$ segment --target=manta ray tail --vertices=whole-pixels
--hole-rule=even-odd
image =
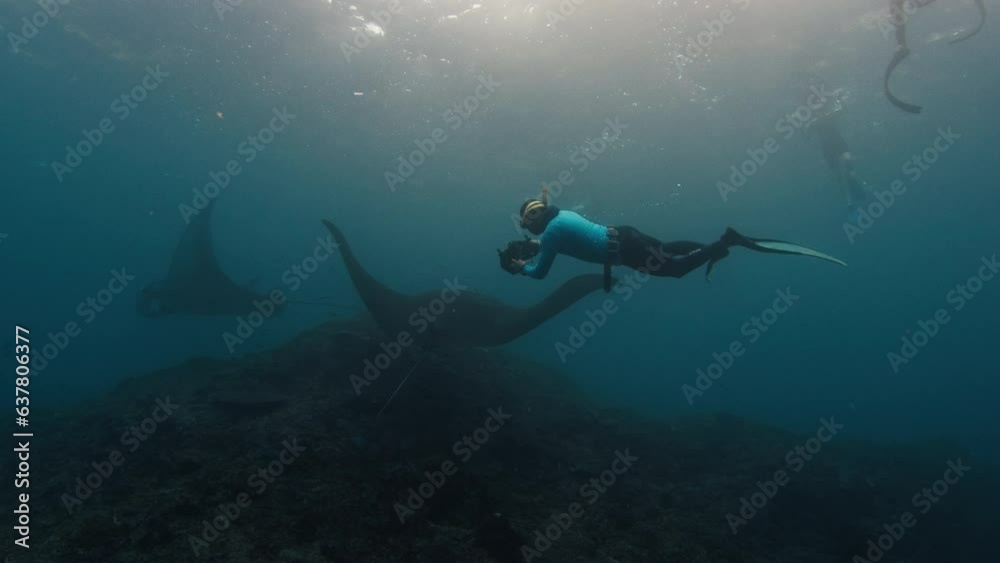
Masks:
[[[723,240],[728,242],[732,245],[742,246],[759,252],[808,256],[814,257],[844,266],[848,265],[839,259],[816,250],[807,247],[784,241],[752,238],[741,234],[729,227],[723,236]]]

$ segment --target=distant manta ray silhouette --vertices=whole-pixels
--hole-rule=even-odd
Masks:
[[[284,303],[278,305],[267,296],[253,291],[250,284],[242,285],[235,282],[221,270],[213,247],[210,229],[210,219],[214,204],[214,199],[206,208],[198,213],[188,225],[174,251],[167,275],[161,282],[148,285],[138,293],[136,305],[137,313],[144,317],[160,317],[169,315],[220,316],[239,316],[258,310],[256,303],[270,302],[278,313],[284,309]]]
[[[893,94],[890,87],[890,80],[895,68],[911,54],[906,37],[906,19],[908,15],[905,11],[905,5],[909,2],[915,3],[918,9],[933,3],[936,0],[890,0],[890,15],[903,20],[899,25],[895,26],[895,33],[896,47],[893,57],[886,68],[883,79],[883,89],[886,96],[891,103],[906,112],[917,114],[922,113],[923,107],[903,101]],[[977,25],[972,29],[960,34],[947,42],[951,45],[967,40],[977,34],[984,26],[986,19],[986,9],[984,0],[975,0],[980,17]]]
[[[405,331],[419,343],[448,347],[485,347],[501,345],[519,338],[563,311],[587,295],[603,288],[603,276],[595,274],[577,276],[564,283],[541,302],[526,308],[513,307],[493,298],[468,290],[452,290],[451,303],[433,322],[421,322],[418,312],[442,297],[442,290],[410,295],[398,293],[376,280],[358,261],[341,231],[329,221],[323,221],[339,246],[342,257],[355,288],[376,323],[385,333],[394,338]]]

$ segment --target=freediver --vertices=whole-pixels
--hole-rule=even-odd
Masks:
[[[817,116],[807,125],[806,136],[816,135],[823,158],[841,190],[850,214],[858,207],[863,205],[869,194],[865,182],[858,177],[854,165],[854,157],[840,130],[839,121],[844,112],[844,105],[837,90],[833,98],[829,99],[817,112]]]
[[[501,268],[511,273],[541,279],[547,275],[557,255],[564,254],[586,262],[604,265],[604,290],[610,292],[612,279],[610,272],[612,266],[619,265],[642,271],[654,276],[680,278],[707,263],[706,277],[710,278],[715,263],[728,256],[730,247],[740,246],[761,252],[811,256],[845,265],[842,261],[817,251],[787,242],[747,237],[728,227],[718,241],[708,244],[686,241],[663,242],[630,226],[606,226],[591,221],[574,212],[563,210],[546,202],[546,191],[544,185],[541,199],[530,199],[520,206],[520,226],[541,239],[512,242],[500,255]]]

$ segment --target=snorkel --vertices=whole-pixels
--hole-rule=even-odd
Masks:
[[[553,205],[548,205],[547,200],[547,187],[543,182],[542,187],[541,199],[532,199],[525,202],[522,206],[520,212],[520,226],[535,235],[541,235],[550,221],[559,213],[559,209]]]

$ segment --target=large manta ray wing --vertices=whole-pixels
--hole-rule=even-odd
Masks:
[[[587,295],[604,288],[604,276],[599,274],[589,274],[574,277],[561,285],[542,301],[528,308],[515,308],[504,306],[494,311],[490,318],[492,322],[493,332],[478,345],[491,346],[504,344],[517,339],[568,308]]]
[[[603,275],[584,275],[569,280],[538,304],[527,308],[515,308],[493,298],[469,291],[460,294],[447,312],[419,335],[436,345],[449,346],[494,346],[509,342],[523,335],[567,308],[586,295],[603,287]],[[397,330],[409,330],[414,327],[407,320],[421,307],[425,307],[440,292],[428,292],[417,295],[404,295],[390,289],[371,276],[358,261],[342,232],[329,221],[323,221],[337,243],[351,279],[367,309],[382,330],[391,333]]]
[[[217,263],[214,259],[210,229],[210,217],[214,204],[213,200],[205,209],[201,211],[191,220],[174,249],[168,272],[162,283],[165,288],[178,287],[187,285],[202,272],[206,270],[219,270]]]
[[[334,237],[352,282],[369,312],[383,330],[390,331],[399,325],[421,305],[419,299],[399,293],[389,288],[378,281],[360,264],[340,229],[330,222],[323,219],[322,222]]]
[[[208,287],[221,291],[229,290],[242,291],[246,289],[231,280],[220,268],[212,240],[210,225],[211,214],[214,207],[214,199],[206,208],[198,213],[188,226],[174,251],[168,273],[162,283],[163,289],[169,293],[172,289],[190,290],[196,288]]]
[[[210,203],[189,224],[174,251],[168,273],[155,289],[155,296],[160,302],[162,312],[173,314],[208,315],[239,315],[253,310],[255,300],[263,300],[268,298],[254,292],[247,287],[237,284],[222,271],[214,251],[210,229],[210,218],[214,203]]]

